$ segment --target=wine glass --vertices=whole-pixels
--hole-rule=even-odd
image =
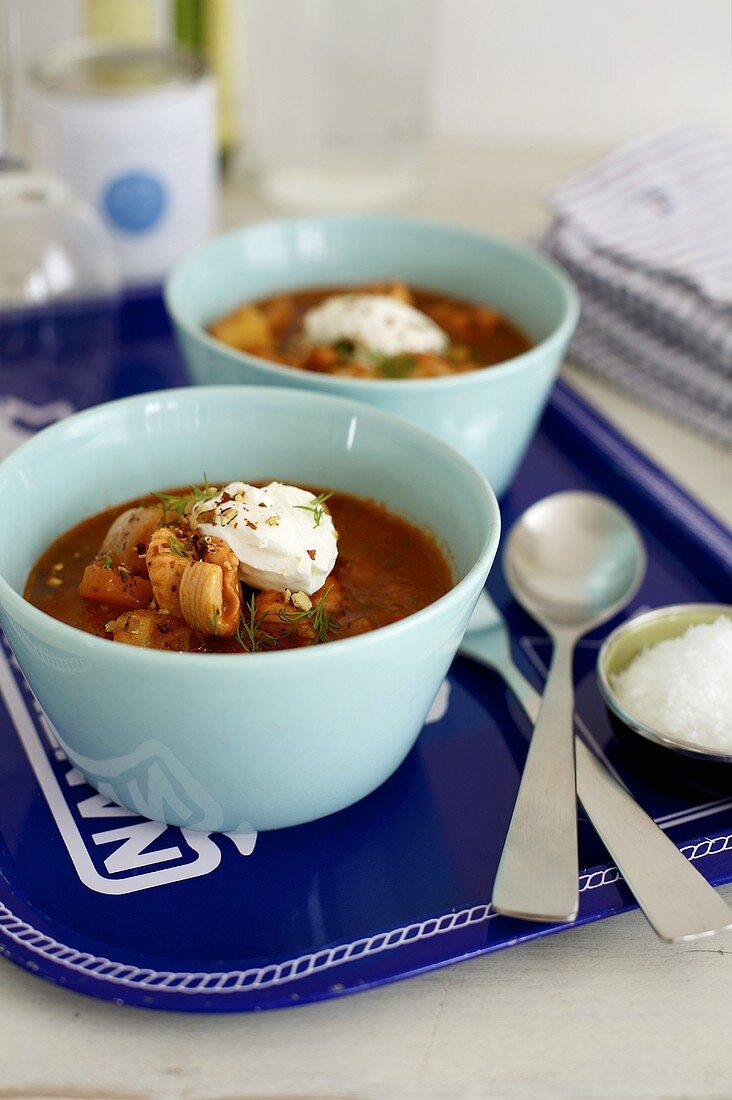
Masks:
[[[0,0],[2,122],[0,126],[0,457],[29,432],[74,409],[91,405],[104,397],[115,344],[120,285],[114,250],[99,216],[60,179],[25,166],[19,152],[17,106],[18,11],[12,0]]]

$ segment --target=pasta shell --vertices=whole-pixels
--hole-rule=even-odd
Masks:
[[[201,634],[218,635],[223,607],[223,572],[220,566],[203,561],[187,563],[180,580],[180,605],[183,618]]]
[[[217,635],[229,638],[235,634],[239,624],[241,613],[241,586],[238,575],[239,560],[227,543],[216,537],[210,537],[203,560],[220,568],[222,575],[222,608],[217,624]]]

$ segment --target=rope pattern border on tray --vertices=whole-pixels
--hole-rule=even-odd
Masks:
[[[370,956],[477,924],[487,922],[497,916],[489,904],[482,904],[365,938],[259,968],[218,973],[158,971],[113,961],[62,944],[20,919],[4,904],[0,903],[0,931],[8,939],[45,959],[97,979],[144,991],[172,991],[190,994],[218,994],[266,988],[299,980],[308,976]],[[679,849],[691,862],[732,849],[732,834],[702,840]],[[580,875],[579,888],[582,893],[621,881],[622,877],[618,869],[613,866]],[[0,953],[9,955],[9,949],[0,946]]]

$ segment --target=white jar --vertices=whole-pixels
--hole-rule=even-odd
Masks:
[[[128,285],[159,283],[175,261],[210,236],[215,228],[217,192],[215,86],[203,63],[192,55],[168,47],[124,45],[78,41],[53,52],[32,69],[31,135],[33,162],[61,176],[98,211],[116,245],[122,277]]]

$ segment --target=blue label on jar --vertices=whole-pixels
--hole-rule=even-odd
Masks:
[[[166,203],[166,193],[160,181],[151,175],[140,173],[135,173],[117,177],[107,187],[103,196],[103,206],[108,219],[117,228],[128,233],[143,233],[153,228],[161,219]]]

